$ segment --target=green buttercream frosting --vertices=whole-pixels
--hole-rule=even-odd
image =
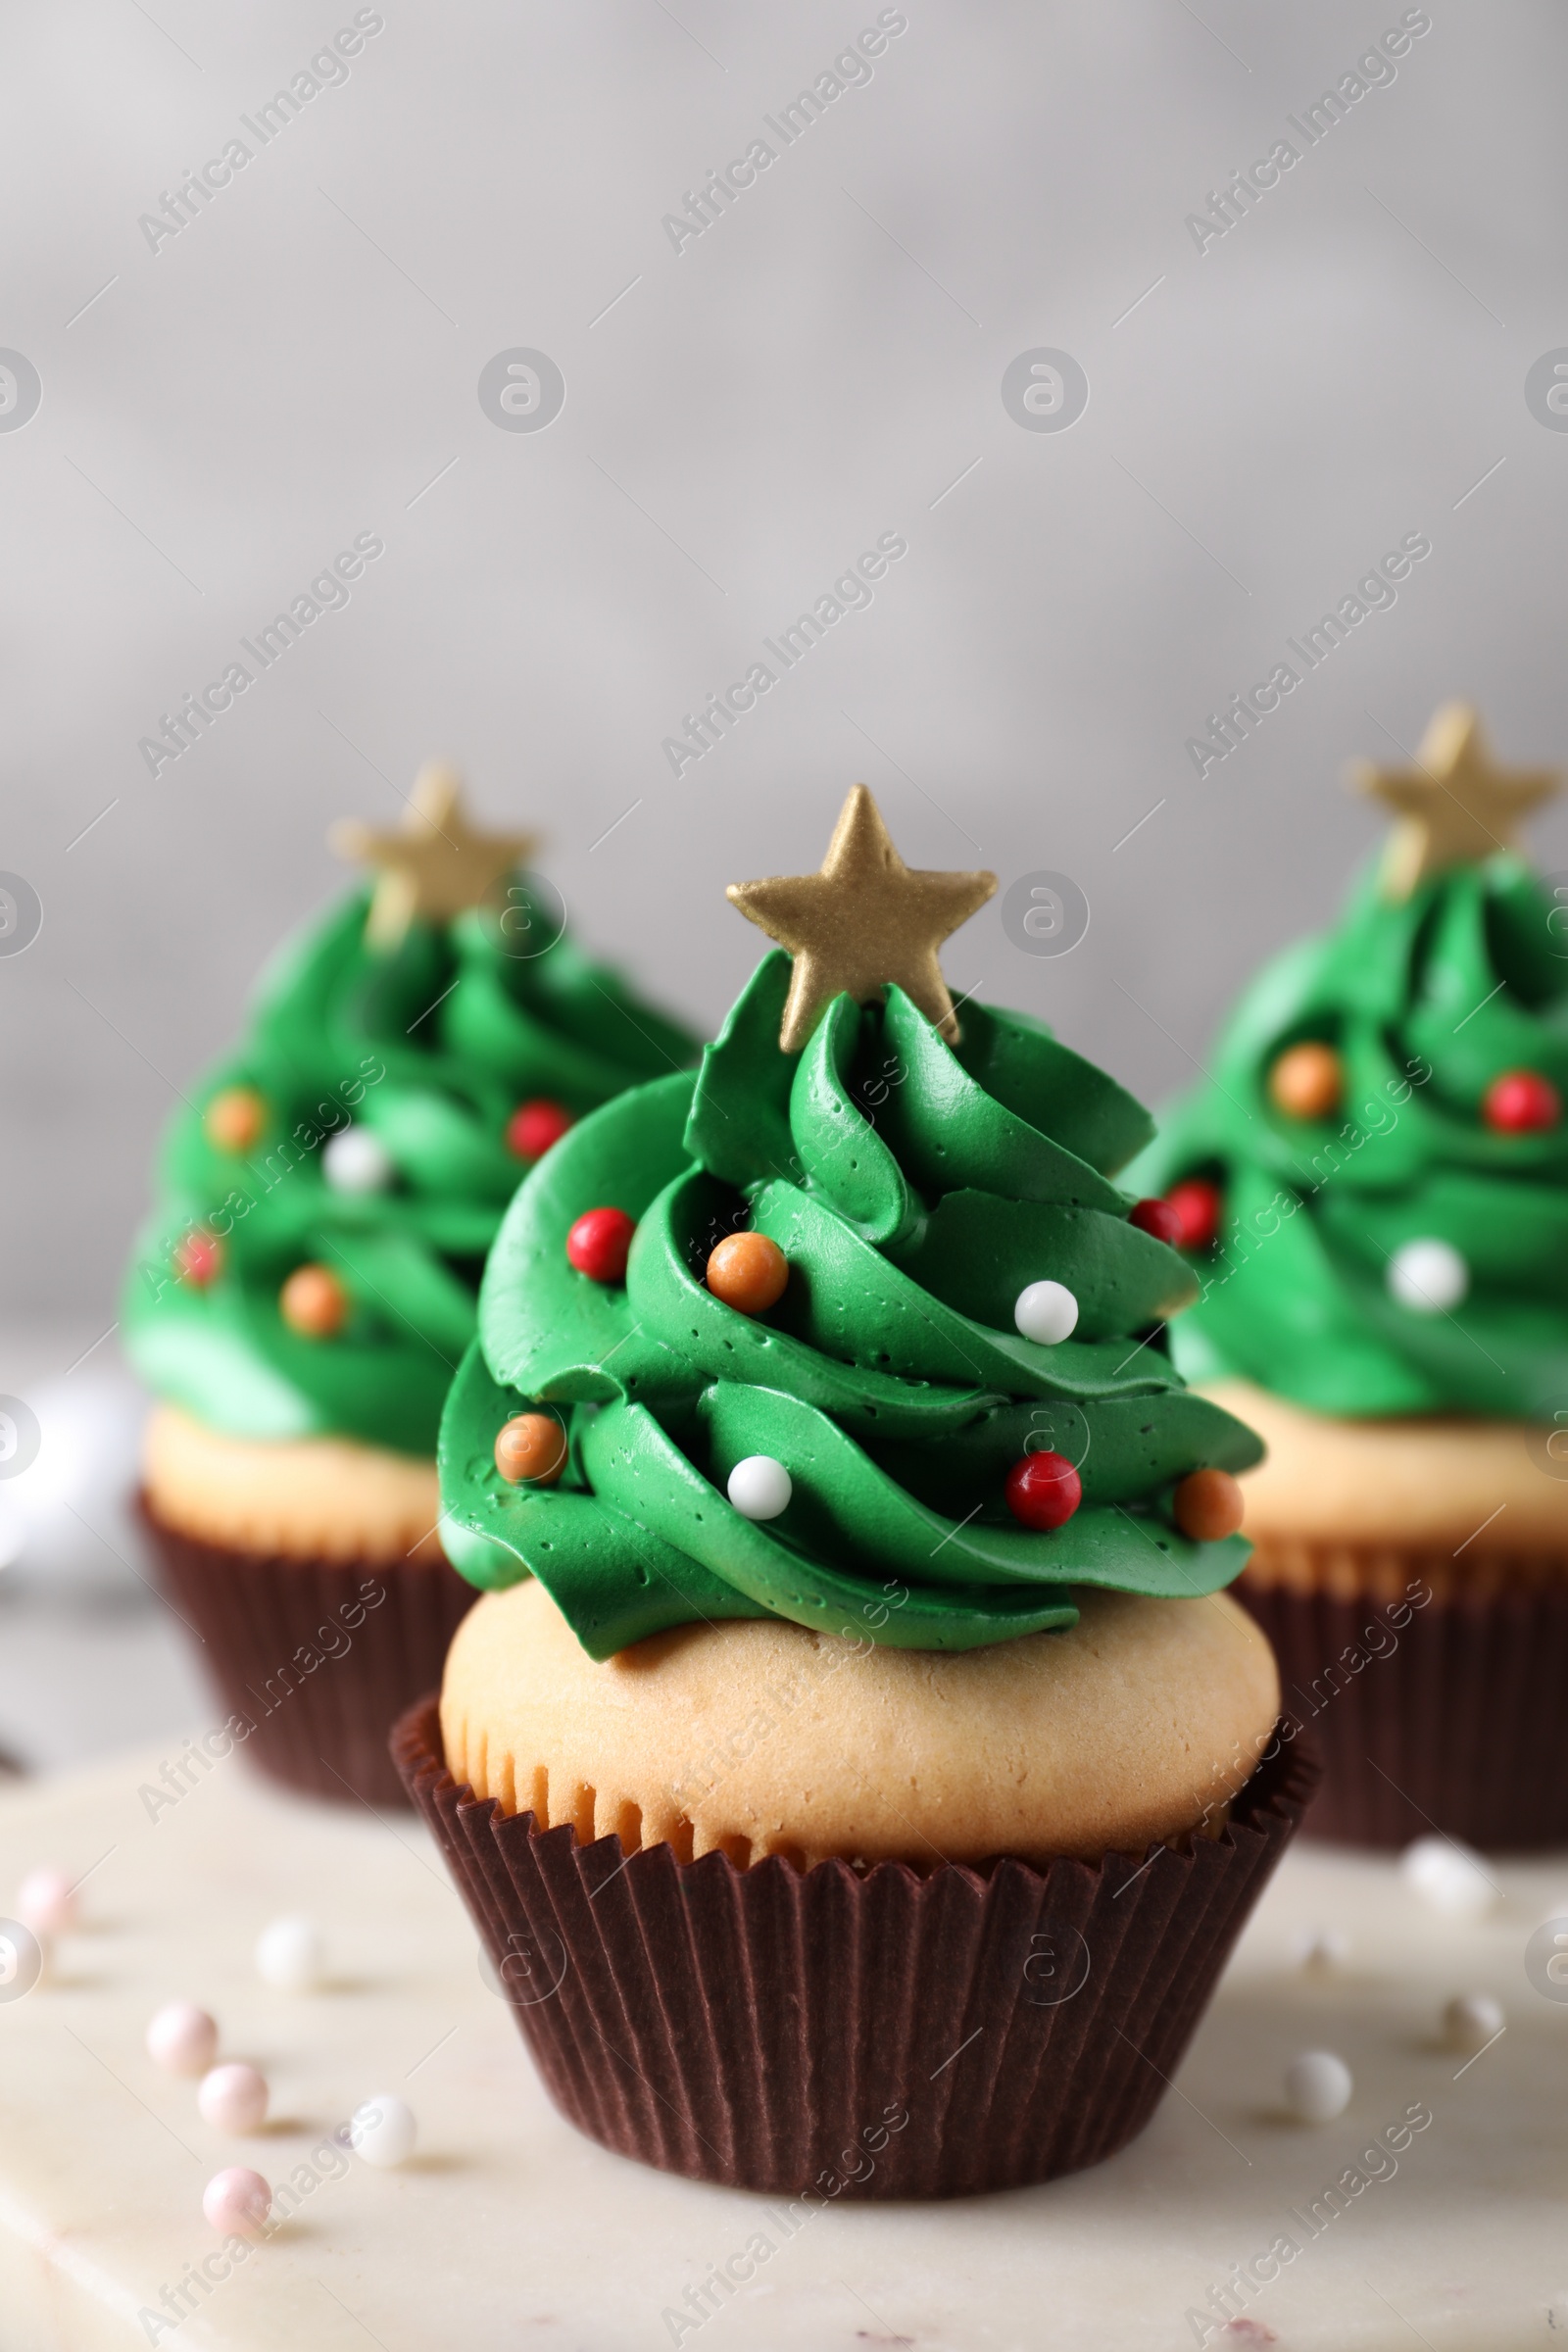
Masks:
[[[1173,1525],[1172,1488],[1196,1466],[1249,1467],[1262,1451],[1250,1430],[1184,1388],[1164,1349],[1163,1319],[1195,1291],[1179,1255],[1132,1225],[1111,1175],[1151,1134],[1142,1107],[1027,1015],[964,1006],[962,1043],[954,1050],[896,986],[883,1009],[837,997],[802,1054],[777,1045],[791,963],[773,953],[760,966],[696,1076],[669,1075],[608,1105],[567,1136],[517,1191],[481,1286],[479,1327],[450,1396],[440,1445],[445,1547],[466,1576],[490,1589],[537,1574],[593,1657],[688,1621],[770,1616],[898,1646],[959,1650],[1075,1622],[1075,1585],[1165,1595],[1203,1595],[1235,1578],[1249,1551],[1242,1540],[1193,1543]],[[764,1316],[741,1314],[708,1291],[704,1271],[715,1243],[743,1227],[768,1234],[790,1263],[785,1295]],[[1066,1525],[1048,1533],[1024,1529],[1007,1510],[1004,1480],[1025,1452],[1057,1451],[1079,1467],[1084,1499]],[[569,1432],[567,1467],[558,1486],[510,1485],[495,1468],[495,1436],[512,1415],[554,1410]],[[572,1269],[564,1240],[583,1211],[608,1204],[637,1222],[624,1285],[601,1284]],[[730,1505],[725,1486],[737,1461],[760,1453],[785,1464],[794,1490],[782,1516],[760,1524]],[[1012,1310],[1025,1286],[1059,1280],[1080,1302],[1075,1336],[1053,1347],[1019,1337]]]
[[[444,1395],[474,1332],[476,1295],[484,1258],[525,1165],[506,1144],[507,1122],[522,1102],[544,1099],[577,1118],[630,1087],[693,1062],[697,1043],[560,935],[545,954],[516,957],[493,910],[478,907],[448,922],[416,921],[393,952],[366,946],[367,889],[357,890],[284,951],[259,989],[245,1042],[204,1080],[169,1128],[161,1157],[158,1207],[140,1236],[123,1296],[122,1324],[131,1359],[150,1389],[219,1429],[263,1440],[343,1434],[416,1455],[434,1451]],[[305,1262],[329,1267],[348,1292],[348,1321],[333,1337],[308,1338],[286,1325],[277,1302],[285,1279]],[[210,1139],[203,1115],[214,1096],[233,1087],[255,1090],[266,1121],[253,1149],[231,1153]],[[347,1192],[335,1178],[332,1141],[354,1126],[383,1148],[385,1182],[369,1192]],[[176,1273],[180,1244],[193,1234],[220,1238],[218,1277],[201,1288]],[[517,903],[537,909],[536,937],[552,932],[547,892],[526,875],[513,886],[508,920],[515,937]]]
[[[1338,929],[1294,947],[1265,969],[1245,996],[1212,1054],[1208,1079],[1171,1108],[1156,1143],[1133,1171],[1152,1192],[1197,1176],[1218,1187],[1224,1210],[1215,1247],[1193,1254],[1203,1296],[1172,1334],[1176,1363],[1194,1381],[1238,1374],[1322,1412],[1348,1417],[1451,1412],[1546,1421],[1568,1394],[1568,1124],[1529,1133],[1494,1133],[1481,1115],[1486,1090],[1504,1072],[1533,1070],[1568,1097],[1568,943],[1553,926],[1557,906],[1518,858],[1506,854],[1439,873],[1401,903],[1383,898],[1371,872],[1359,881]],[[1292,1118],[1270,1099],[1268,1074],[1283,1050],[1309,1039],[1332,1046],[1343,1060],[1343,1102],[1324,1119]],[[1403,1303],[1390,1266],[1409,1243],[1446,1243],[1469,1272],[1465,1296],[1446,1307]]]

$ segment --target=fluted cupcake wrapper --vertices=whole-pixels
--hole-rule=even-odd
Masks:
[[[1299,1745],[1280,1747],[1240,1791],[1221,1835],[1091,1865],[1062,1858],[1041,1870],[1009,1857],[980,1870],[949,1863],[922,1877],[899,1862],[860,1871],[834,1859],[799,1873],[777,1857],[741,1872],[721,1851],[682,1864],[667,1843],[627,1855],[613,1836],[581,1845],[569,1824],[539,1834],[532,1813],[508,1817],[447,1772],[435,1701],[404,1716],[391,1747],[412,1798],[437,1838],[554,2101],[570,2122],[611,2148],[673,2173],[794,2199],[946,2197],[1040,2181],[1103,2160],[1142,2131],[1163,2093],[1243,1925],[1299,1821],[1317,1773]]]
[[[1525,1850],[1568,1844],[1568,1759],[1559,1731],[1563,1694],[1568,1689],[1568,1577],[1518,1579],[1511,1590],[1493,1576],[1481,1592],[1434,1591],[1442,1576],[1454,1577],[1450,1553],[1428,1562],[1413,1550],[1385,1590],[1428,1592],[1426,1604],[1391,1610],[1372,1588],[1359,1594],[1241,1580],[1233,1592],[1259,1623],[1275,1650],[1287,1718],[1303,1727],[1323,1757],[1323,1782],[1306,1832],[1313,1838],[1385,1848],[1399,1847],[1436,1830],[1487,1850]],[[1343,1577],[1354,1560],[1336,1545],[1330,1563]]]
[[[249,1726],[237,1742],[263,1772],[297,1790],[339,1801],[403,1806],[409,1799],[386,1747],[390,1728],[412,1701],[439,1682],[452,1634],[479,1595],[446,1561],[342,1562],[255,1552],[194,1539],[163,1523],[141,1498],[165,1595],[199,1639],[204,1667],[227,1715]]]

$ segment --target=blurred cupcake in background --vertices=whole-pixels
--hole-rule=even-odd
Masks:
[[[1558,788],[1555,774],[1494,767],[1468,707],[1438,712],[1409,771],[1360,767],[1356,781],[1396,812],[1385,855],[1355,885],[1339,927],[1288,950],[1253,982],[1218,1042],[1206,1081],[1173,1106],[1135,1174],[1166,1202],[1166,1229],[1201,1279],[1202,1298],[1172,1329],[1174,1358],[1187,1376],[1263,1434],[1268,1458],[1243,1480],[1253,1555],[1238,1590],[1276,1644],[1287,1710],[1312,1724],[1327,1766],[1311,1834],[1398,1845],[1433,1829],[1491,1847],[1568,1841],[1568,1765],[1556,1729],[1568,1661],[1568,916],[1514,846],[1520,819]]]
[[[571,945],[558,895],[526,866],[534,842],[470,827],[451,773],[427,767],[395,831],[340,826],[334,844],[377,871],[286,947],[259,988],[247,1035],[173,1119],[161,1153],[158,1208],[138,1239],[122,1315],[130,1360],[157,1399],[144,1446],[144,1506],[169,1595],[198,1637],[238,1740],[274,1777],[320,1795],[402,1801],[385,1740],[396,1713],[438,1681],[447,1641],[473,1596],[442,1552],[434,1452],[443,1397],[474,1330],[474,1297],[487,1249],[516,1183],[583,1114],[631,1085],[692,1062],[696,1041]]]

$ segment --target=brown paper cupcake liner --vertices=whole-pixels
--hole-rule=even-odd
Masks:
[[[719,1850],[681,1864],[667,1842],[627,1855],[614,1836],[582,1845],[569,1823],[540,1834],[532,1812],[508,1817],[446,1770],[436,1701],[427,1698],[397,1725],[391,1747],[412,1798],[438,1839],[553,2100],[569,2122],[613,2150],[673,2173],[788,2198],[921,2198],[968,2194],[1044,2180],[1103,2160],[1136,2136],[1157,2106],[1240,1931],[1300,1819],[1317,1775],[1300,1744],[1280,1744],[1236,1797],[1221,1835],[1096,1863],[945,1865],[923,1877],[899,1862],[861,1872],[836,1859],[798,1873],[777,1856],[742,1872]]]
[[[479,1594],[444,1561],[329,1561],[261,1553],[214,1544],[183,1534],[159,1520],[143,1496],[141,1505],[166,1596],[198,1637],[207,1673],[227,1715],[251,1726],[238,1744],[263,1772],[297,1790],[339,1801],[403,1806],[409,1799],[387,1750],[388,1731],[411,1702],[439,1682],[452,1635]]]
[[[1323,1758],[1323,1781],[1305,1833],[1312,1838],[1389,1848],[1438,1831],[1485,1850],[1522,1850],[1568,1844],[1568,1760],[1560,1731],[1563,1692],[1568,1690],[1568,1580],[1488,1573],[1470,1592],[1457,1588],[1448,1552],[1429,1563],[1415,1550],[1403,1555],[1396,1585],[1384,1576],[1357,1592],[1344,1590],[1354,1564],[1347,1546],[1335,1545],[1314,1578],[1264,1582],[1250,1567],[1232,1590],[1264,1630],[1277,1655],[1286,1716],[1304,1729]],[[1416,1607],[1407,1595],[1430,1594]]]

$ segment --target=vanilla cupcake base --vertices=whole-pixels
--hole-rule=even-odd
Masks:
[[[1324,1781],[1306,1834],[1341,1841],[1397,1848],[1435,1829],[1487,1850],[1524,1850],[1568,1843],[1568,1768],[1557,1727],[1568,1671],[1568,1479],[1554,1475],[1546,1431],[1521,1424],[1437,1418],[1351,1422],[1319,1415],[1238,1380],[1205,1392],[1254,1426],[1270,1447],[1266,1461],[1241,1479],[1253,1556],[1235,1591],[1267,1634],[1279,1660],[1285,1717],[1309,1731],[1324,1759]]]
[[[148,1425],[142,1502],[165,1595],[198,1642],[232,1740],[269,1776],[310,1795],[380,1806],[408,1801],[387,1750],[388,1731],[407,1705],[438,1685],[449,1641],[476,1596],[445,1560],[434,1529],[438,1506],[434,1465],[347,1441],[322,1439],[276,1444],[226,1437],[171,1406],[159,1406]]]
[[[1080,1590],[1078,1625],[956,1654],[858,1644],[776,1619],[691,1625],[653,1637],[601,1663],[588,1657],[542,1585],[530,1580],[480,1600],[452,1643],[440,1707],[447,1763],[457,1780],[548,1827],[570,1821],[582,1840],[615,1834],[629,1849],[670,1841],[682,1861],[721,1848],[740,1866],[777,1854],[805,1866],[834,1854],[866,1862],[901,1859],[918,1869],[1005,1853],[1037,1859],[1143,1850],[1152,1841],[1218,1826],[1229,1798],[1250,1777],[1279,1715],[1279,1684],[1267,1646],[1245,1612],[1223,1594],[1183,1601]]]
[[[1154,2112],[1245,1922],[1298,1822],[1316,1776],[1302,1743],[1272,1741],[1216,1834],[1038,1868],[1011,1856],[987,1865],[822,1862],[803,1870],[780,1852],[740,1869],[723,1849],[684,1862],[671,1841],[626,1847],[617,1835],[584,1843],[571,1822],[541,1831],[530,1811],[509,1814],[448,1772],[434,1701],[406,1715],[392,1744],[411,1795],[439,1843],[551,2097],[569,2122],[609,2147],[669,2172],[793,2199],[802,2216],[837,2199],[946,2198],[1040,2181],[1101,2162],[1136,2136]]]

